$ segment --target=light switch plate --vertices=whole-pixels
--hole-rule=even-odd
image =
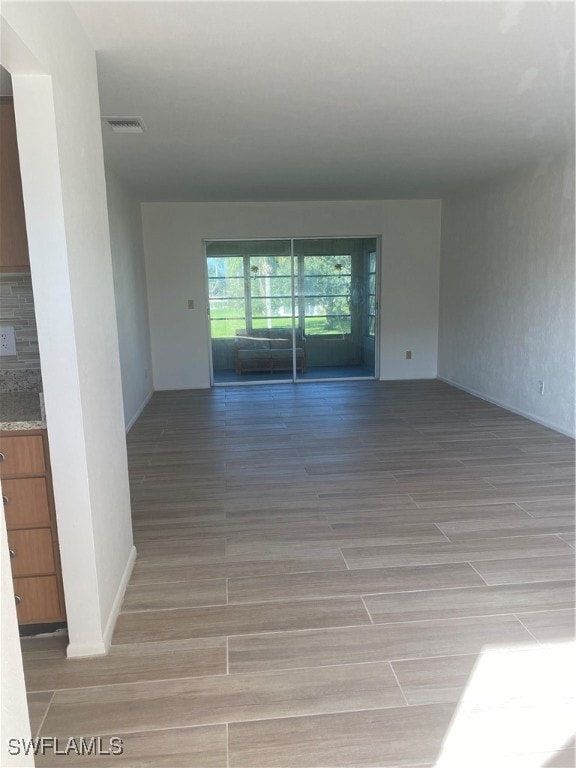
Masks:
[[[11,326],[0,327],[0,356],[16,356],[16,345],[14,328]]]

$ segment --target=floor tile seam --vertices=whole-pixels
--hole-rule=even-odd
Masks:
[[[478,658],[487,653],[497,652],[498,653],[519,653],[530,652],[534,647],[534,642],[538,642],[531,635],[528,639],[514,641],[519,645],[513,647],[485,645],[475,651],[461,652],[457,653],[432,655],[428,656],[394,657],[387,659],[391,664],[401,664],[405,662],[432,661],[453,658],[474,657]]]
[[[392,662],[390,660],[388,663],[392,674],[398,686],[402,696],[406,705],[406,706],[410,706],[408,699],[395,670]]]
[[[161,728],[151,728],[132,730],[119,729],[123,735],[169,730],[210,727],[232,725],[241,725],[247,723],[252,723],[312,718],[319,717],[325,717],[342,714],[354,714],[368,712],[385,712],[396,709],[403,710],[418,707],[438,707],[444,705],[440,703],[435,703],[412,705],[397,703],[396,704],[365,707],[354,709],[335,709],[327,711],[316,711],[303,714],[290,714],[265,717],[258,717],[247,719],[218,720],[194,725],[172,725]],[[252,707],[267,706],[269,705],[246,705]],[[98,736],[106,734],[90,734]]]
[[[435,526],[440,533],[444,538],[446,542],[453,543],[449,537],[440,527],[441,523],[435,523],[437,522],[431,524]]]
[[[36,737],[40,733],[45,722],[49,711],[54,699],[56,691],[52,690],[52,695],[49,702],[43,717],[34,735]]]
[[[225,728],[226,751],[226,768],[230,768],[230,742],[229,725],[226,721]]]
[[[392,656],[363,661],[344,662],[337,664],[327,664],[321,663],[300,667],[281,667],[270,670],[253,670],[242,672],[232,672],[230,676],[235,677],[241,675],[260,675],[273,672],[280,673],[319,669],[329,669],[334,667],[351,666],[360,666],[374,664],[400,664],[406,662],[431,661],[443,659],[467,657],[471,656],[478,657],[488,652],[517,653],[533,650],[535,642],[539,645],[546,645],[546,643],[539,643],[529,632],[529,637],[521,640],[515,640],[516,645],[504,646],[494,646],[490,645],[487,649],[485,642],[476,650],[463,651],[455,653],[445,653],[417,656]]]
[[[476,568],[473,563],[473,562],[470,561],[466,561],[466,565],[467,563],[478,575],[487,586],[496,586],[494,585],[490,585],[482,575]],[[521,558],[517,558],[521,560],[523,559]],[[482,561],[478,561],[476,562],[480,562]],[[523,583],[525,582],[521,582],[519,583]],[[517,582],[512,582],[515,583]]]
[[[514,614],[506,614],[514,617],[530,636],[524,640],[515,640],[516,646],[510,645],[490,646],[487,650],[485,644],[479,649],[452,653],[412,656],[393,656],[363,661],[354,661],[328,664],[322,663],[298,667],[281,667],[272,669],[250,670],[208,675],[192,675],[184,677],[154,678],[122,682],[114,682],[97,685],[59,688],[35,689],[28,691],[29,694],[49,692],[53,694],[51,701],[56,693],[70,691],[80,691],[118,686],[177,682],[185,680],[203,680],[221,678],[231,678],[255,676],[271,676],[307,670],[326,669],[345,667],[354,667],[378,664],[395,664],[472,656],[478,657],[487,651],[502,653],[520,653],[529,650],[533,647],[532,643],[536,643],[540,646],[552,645],[556,643],[539,641]],[[526,645],[526,641],[530,641],[530,645]]]
[[[530,580],[529,578],[520,580],[510,581],[499,581],[492,583],[486,582],[487,586],[493,587],[516,586],[534,584],[544,584],[554,582],[575,582],[574,576],[568,577],[560,577],[556,576],[552,579],[542,579]],[[483,561],[487,563],[492,561]]]
[[[369,610],[363,597],[361,597],[362,603],[365,610],[370,620],[370,622],[373,626],[374,623],[373,618],[370,611]]]
[[[225,602],[221,602],[219,603],[214,603],[190,605],[184,605],[165,607],[160,607],[136,609],[122,609],[119,614],[119,616],[127,616],[136,614],[157,613],[167,613],[179,610],[189,610],[211,608],[221,608],[229,605]]]
[[[524,513],[525,517],[515,517],[516,512],[502,512],[500,517],[496,518],[485,517],[479,518],[483,521],[499,523],[501,518],[503,522],[525,522],[529,520],[547,520],[556,517],[569,517],[569,515],[564,515],[535,517],[528,515],[528,513],[521,509],[517,510]],[[349,519],[330,524],[365,526],[363,525],[403,525],[403,522],[398,522],[388,523],[386,512],[391,512],[396,513],[403,510],[382,510],[380,513],[381,517],[377,519],[373,518],[358,523],[354,522]],[[427,519],[420,520],[418,523],[412,523],[409,525],[433,525],[440,526],[455,523],[466,523],[477,521],[471,518],[445,519],[444,516],[439,516],[443,519],[436,519],[432,521]],[[372,514],[370,510],[358,511],[358,516],[362,517],[363,515]],[[408,508],[406,512],[422,512],[425,510]],[[462,507],[465,509],[474,509],[474,507]],[[433,513],[435,508],[430,508]],[[375,515],[380,514],[376,510]],[[457,509],[455,507],[447,509]]]
[[[562,531],[555,533],[543,533],[533,532],[520,534],[513,536],[498,536],[482,538],[480,537],[473,539],[474,543],[481,542],[488,543],[499,540],[505,540],[519,538],[530,538],[553,537],[564,543],[564,540],[559,538],[562,534],[567,533]],[[340,547],[340,549],[382,549],[386,550],[392,547],[400,546],[419,547],[424,547],[432,545],[449,543],[455,545],[460,546],[468,542],[462,540],[448,542],[440,541],[418,542],[411,544],[396,544],[380,545],[380,544],[363,547]]]
[[[568,533],[572,533],[572,530],[562,531],[556,531],[539,534],[536,528],[534,532],[528,529],[531,532],[521,531],[513,534],[501,536],[487,537],[483,539],[479,537],[477,538],[473,536],[465,538],[448,539],[449,543],[454,544],[460,544],[464,542],[483,540],[500,539],[500,540],[507,539],[513,539],[528,536],[548,535],[559,536]],[[554,518],[534,518],[532,519],[548,520]],[[386,547],[390,545],[382,545]]]
[[[480,584],[461,585],[425,588],[399,589],[392,591],[385,591],[365,592],[328,595],[316,595],[274,598],[239,602],[235,601],[228,603],[212,603],[204,605],[180,606],[174,606],[163,608],[152,608],[136,610],[122,610],[119,615],[126,615],[150,613],[166,613],[179,610],[200,610],[208,608],[239,607],[291,603],[307,603],[317,601],[334,601],[339,600],[344,601],[350,599],[379,596],[400,595],[409,593],[432,592],[455,590],[495,588],[503,586],[520,586],[524,584],[541,584],[546,585],[557,582],[574,582],[575,578],[558,578],[541,581],[527,582],[523,581],[500,584],[488,584],[475,569],[474,570],[484,583]],[[464,565],[471,565],[467,560]]]
[[[150,586],[156,584],[162,584],[185,583],[197,581],[220,581],[224,579],[239,579],[275,577],[285,575],[300,575],[318,573],[334,573],[345,572],[351,569],[343,568],[338,569],[330,569],[325,571],[319,570],[291,571],[284,573],[277,573],[263,574],[254,576],[222,577],[204,578],[182,579],[174,581],[161,581],[143,582],[140,584],[131,584],[128,586]],[[182,566],[183,568],[196,566]],[[367,570],[365,569],[353,569],[356,570]]]
[[[359,571],[369,571],[375,568],[415,568],[424,567],[430,565],[449,565],[466,564],[469,560],[463,559],[461,560],[443,560],[436,562],[417,562],[406,565],[387,565],[383,566],[379,565],[356,565],[348,569],[352,572]],[[497,561],[507,559],[502,557],[491,557],[483,560],[474,560],[475,563],[491,563]],[[533,557],[553,557],[558,555],[558,552],[550,553],[546,552],[541,555],[528,555],[528,558]],[[509,558],[512,560],[523,560],[527,558]],[[318,571],[307,571],[304,573],[318,573]],[[567,555],[569,552],[562,552],[561,554]],[[344,568],[341,568],[342,572],[344,572]],[[567,542],[563,542],[568,546]],[[461,557],[465,558],[465,554]],[[563,582],[563,579],[558,580]]]
[[[466,614],[453,617],[424,619],[405,619],[404,621],[382,622],[374,621],[374,626],[395,626],[399,624],[409,624],[425,622],[457,620],[458,619],[491,618],[511,615],[515,616],[522,613],[545,613],[551,610],[566,610],[569,608],[565,607],[566,608],[544,608],[534,611],[519,611],[516,613],[511,611],[496,613],[470,614]]]
[[[188,730],[195,730],[207,728],[211,728],[224,726],[228,723],[221,722],[216,723],[212,723],[193,725],[167,725],[160,728],[154,727],[146,727],[145,729],[135,730],[122,730],[120,736],[130,736],[141,733],[145,734],[152,733],[157,733],[165,731]],[[90,733],[91,737],[107,736],[108,732],[105,733],[97,734]],[[81,736],[66,736],[66,738],[78,738]]]
[[[567,479],[563,476],[550,478],[549,482],[543,481],[529,482],[526,487],[529,489],[538,489],[550,487],[570,487],[570,488],[574,487],[574,479]],[[493,488],[495,490],[505,490],[512,488],[515,482],[519,485],[523,483],[523,480],[529,480],[529,477],[521,477],[507,484],[494,485],[490,480],[484,478],[483,482],[489,483]],[[522,499],[522,501],[530,502],[530,499]],[[558,497],[562,499],[567,497]],[[550,497],[551,501],[554,497]]]
[[[347,561],[343,551],[342,548],[339,551],[343,561],[344,561],[346,567],[346,571],[359,570],[370,570],[369,568],[367,569],[352,569]]]
[[[243,603],[230,603],[229,606],[225,603],[197,606],[184,606],[164,608],[157,608],[135,611],[121,611],[119,616],[124,616],[137,614],[156,613],[168,614],[177,611],[199,611],[211,608],[222,608],[229,607],[234,608],[275,604],[284,605],[291,602],[304,604],[319,601],[343,601],[352,600],[358,603],[362,596],[360,595],[332,595],[324,597],[294,598],[289,598],[274,600],[255,601]],[[397,593],[376,593],[379,594],[395,594]],[[414,591],[429,591],[427,590],[411,590]],[[403,594],[403,592],[399,592],[398,594]]]
[[[519,500],[514,500],[502,498],[494,499],[483,499],[476,501],[472,499],[468,499],[454,506],[465,506],[469,507],[480,506],[500,505],[506,503],[512,503],[520,505],[523,501],[527,503],[566,500],[567,496],[557,496],[553,495],[549,497],[543,497],[535,499],[531,499],[523,498]],[[423,502],[419,502],[414,499],[415,492],[411,494],[400,494],[409,496],[418,509],[422,510],[444,508],[446,507],[434,507],[422,506]],[[461,492],[459,491],[441,491],[437,493],[451,494]],[[486,490],[498,490],[493,487]],[[437,494],[432,491],[428,493]],[[449,502],[450,498],[445,500]]]
[[[476,655],[472,653],[461,653],[459,654],[446,654],[439,656],[404,658],[405,657],[374,659],[375,660],[343,662],[339,663],[306,665],[301,667],[293,667],[229,672],[209,675],[189,675],[180,677],[150,678],[121,682],[115,681],[96,685],[72,686],[61,688],[28,691],[29,694],[52,692],[51,703],[57,693],[86,691],[142,685],[161,685],[172,682],[176,683],[186,681],[230,680],[234,681],[241,678],[267,677],[271,678],[285,676],[294,672],[348,668],[372,665],[388,665],[393,662],[417,660],[421,658],[446,658],[452,656],[461,656]]]
[[[251,636],[276,635],[286,633],[290,633],[327,630],[331,631],[339,629],[356,629],[360,627],[368,627],[373,626],[368,620],[362,623],[339,625],[334,625],[315,627],[307,627],[299,629],[280,629],[248,632],[237,634],[231,633],[219,635],[205,635],[189,637],[175,637],[165,638],[161,640],[131,640],[127,642],[113,642],[113,647],[119,647],[127,645],[136,645],[165,642],[173,642],[189,640],[216,639],[221,639],[225,637],[233,638]]]
[[[187,680],[203,680],[221,678],[227,678],[229,673],[223,672],[216,674],[202,674],[173,677],[147,678],[136,680],[130,680],[119,682],[115,681],[90,685],[72,686],[67,686],[62,688],[32,689],[26,692],[32,694],[36,693],[53,692],[54,694],[71,691],[89,691],[95,689],[107,689],[122,686],[133,686],[145,684],[161,684],[173,682],[179,682]],[[262,674],[270,670],[263,670],[262,672],[242,673],[232,673],[229,677],[235,677],[241,674]]]
[[[266,545],[283,546],[287,548],[297,545],[304,546],[311,550],[320,550],[363,549],[377,547],[386,548],[391,548],[399,546],[409,546],[451,543],[458,543],[450,541],[446,535],[440,532],[441,535],[426,541],[409,542],[405,541],[386,544],[378,544],[359,546],[341,546],[349,542],[345,539],[340,538],[330,539],[330,544],[322,543],[326,539],[313,539],[303,540],[297,539],[277,540],[267,539],[256,542],[257,544]],[[238,542],[230,542],[228,546],[236,546],[251,542],[240,541]],[[488,537],[488,539],[495,538],[517,538],[516,537]],[[361,538],[374,538],[368,536],[364,537],[350,537],[350,539]],[[233,553],[226,553],[233,557],[239,556]],[[566,533],[561,531],[558,533]]]
[[[540,519],[541,516],[537,516],[533,515],[527,510],[523,507],[521,502],[511,502],[514,504],[520,509],[527,514],[533,519]],[[527,503],[532,503],[530,502],[524,502]]]
[[[548,644],[549,643],[544,643],[539,640],[524,623],[520,617],[519,614],[515,613],[513,614],[512,614],[522,626],[527,631],[530,636],[534,638],[535,642],[540,646],[544,645],[544,646]]]
[[[436,522],[428,521],[423,522],[421,521],[413,523],[407,522],[387,522],[385,519],[379,524],[383,527],[387,527],[393,530],[396,529],[408,529],[426,527],[434,527],[438,528],[439,524],[443,524],[443,521]],[[331,532],[338,533],[338,529],[334,531],[334,526],[343,525],[356,525],[353,523],[346,523],[328,522],[333,531]],[[358,526],[373,524],[371,523],[357,523]],[[446,534],[441,531],[440,532],[446,539]],[[566,515],[560,515],[557,517],[566,517]],[[458,521],[444,521],[447,522],[460,522]],[[416,511],[408,509],[407,512]],[[356,536],[356,538],[362,538],[362,536]],[[231,534],[231,536],[238,535],[238,534]],[[382,510],[384,513],[388,510]],[[398,510],[389,510],[395,512]],[[241,535],[249,535],[247,534],[239,534]],[[331,538],[327,534],[327,538]],[[353,535],[351,538],[355,538]]]
[[[113,643],[114,648],[129,645],[135,645],[166,642],[172,642],[184,640],[220,639],[226,637],[233,638],[269,636],[273,635],[328,631],[376,627],[395,626],[406,624],[461,621],[467,619],[480,619],[516,615],[515,612],[508,611],[491,614],[477,614],[461,616],[439,617],[428,619],[415,619],[400,621],[377,623],[366,623],[342,625],[334,625],[323,627],[307,627],[299,629],[288,629],[268,630],[257,632],[222,635],[210,635],[189,637],[169,638],[154,641],[146,640],[121,643]],[[563,611],[570,610],[573,606],[569,606],[552,608],[548,607],[535,610],[518,611],[517,613],[542,613],[554,611]]]
[[[153,586],[156,584],[163,584],[167,585],[172,584],[188,583],[201,582],[209,582],[207,583],[226,581],[228,577],[213,577],[215,578],[195,579],[179,579],[154,582],[148,582],[139,584],[135,584],[129,583],[127,587],[134,588],[136,587]]]
[[[329,569],[304,572],[291,572],[272,574],[266,574],[251,576],[237,576],[225,577],[230,581],[242,581],[252,579],[266,579],[272,577],[277,578],[304,575],[308,573],[311,575],[320,574],[342,574],[357,571],[376,570],[381,571],[400,570],[418,568],[426,569],[438,566],[447,565],[452,565],[471,564],[467,561],[460,563],[447,563],[399,566],[382,566],[369,569],[364,568],[356,569]],[[541,556],[548,558],[556,557],[557,553]],[[519,560],[530,559],[534,556],[529,556],[526,558],[516,558]],[[217,578],[215,579],[206,579],[206,581],[222,580]],[[192,579],[187,581],[199,581],[196,579]]]
[[[474,568],[475,573],[483,580],[482,584],[461,585],[423,588],[403,589],[397,589],[393,591],[385,591],[350,593],[343,595],[312,595],[304,597],[283,597],[264,600],[257,600],[246,602],[231,602],[230,606],[263,605],[278,603],[297,602],[306,603],[317,600],[333,600],[359,597],[361,599],[372,597],[398,595],[423,592],[436,592],[461,589],[484,589],[485,587],[518,586],[525,584],[549,584],[554,582],[567,581],[574,582],[575,578],[559,578],[542,581],[528,582],[523,581],[500,584],[488,584]],[[212,606],[198,606],[199,608]],[[461,564],[470,564],[466,562]]]

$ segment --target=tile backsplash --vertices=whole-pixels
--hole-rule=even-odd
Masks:
[[[31,278],[29,273],[0,273],[0,326],[14,326],[16,342],[16,356],[0,356],[0,392],[27,391],[41,391],[42,387],[37,332]]]

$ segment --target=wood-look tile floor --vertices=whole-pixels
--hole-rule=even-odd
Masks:
[[[108,657],[66,661],[63,641],[24,641],[25,668],[34,731],[52,736],[120,735],[126,747],[123,757],[37,759],[39,765],[157,766],[195,768],[390,768],[394,766],[441,766],[495,768],[575,765],[568,651],[574,635],[574,444],[566,437],[437,381],[380,383],[356,382],[246,387],[156,394],[128,436],[135,538],[138,556]]]

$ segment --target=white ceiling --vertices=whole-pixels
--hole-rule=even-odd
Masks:
[[[75,2],[73,6],[97,52],[102,115],[142,117],[147,129],[144,135],[103,133],[106,160],[143,200],[196,201],[372,199],[398,197],[433,197],[470,181],[488,177],[554,151],[571,141],[573,117],[573,7],[571,2],[211,2]]]

